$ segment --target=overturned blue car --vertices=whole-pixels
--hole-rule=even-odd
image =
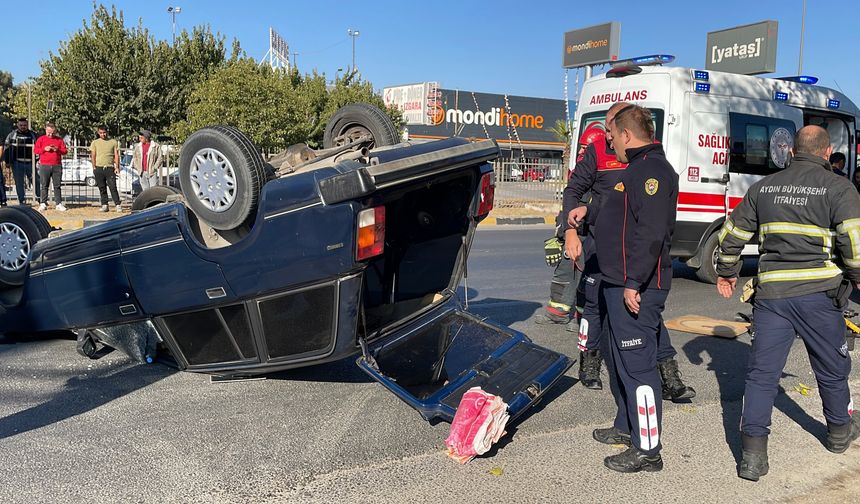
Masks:
[[[93,226],[54,236],[45,218],[28,207],[0,208],[0,331],[7,335],[74,330],[79,353],[91,357],[100,344],[119,348],[141,362],[159,360],[183,370],[230,378],[260,374],[356,356],[358,366],[429,419],[451,420],[463,393],[475,385],[504,398],[512,418],[521,414],[550,388],[573,363],[567,356],[536,345],[519,332],[479,318],[462,309],[456,295],[477,223],[493,209],[494,181],[490,162],[499,152],[494,140],[471,142],[456,138],[415,145],[400,142],[396,130],[380,110],[360,103],[339,110],[327,125],[325,148],[317,151],[300,144],[267,161],[240,131],[223,125],[195,131],[183,146],[180,163],[181,191],[163,186],[145,191],[134,204],[142,210]]]

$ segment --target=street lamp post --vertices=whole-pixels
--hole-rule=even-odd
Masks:
[[[360,34],[359,30],[352,30],[351,28],[347,30],[348,37],[349,35],[352,39],[352,70],[354,73],[356,69],[355,60],[355,40]]]
[[[171,6],[167,8],[167,12],[172,15],[172,42],[175,46],[176,22],[176,14],[181,14],[181,7],[177,6]]]

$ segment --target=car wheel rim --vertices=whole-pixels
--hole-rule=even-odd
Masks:
[[[372,133],[365,127],[358,125],[353,125],[343,130],[340,136],[346,137],[342,141],[338,142],[336,146],[340,146],[357,141],[360,137],[371,136],[372,138]],[[372,148],[375,142],[371,142],[368,148]]]
[[[714,271],[716,271],[717,267],[719,252],[719,247],[716,247],[712,255],[712,266]]]
[[[28,259],[30,251],[30,243],[25,233],[18,225],[8,222],[0,223],[0,268],[9,271],[19,271],[24,267]]]
[[[236,173],[229,160],[220,151],[210,148],[206,148],[198,151],[192,158],[190,170],[190,180],[194,193],[200,202],[210,210],[217,213],[223,212],[229,209],[236,199]]]

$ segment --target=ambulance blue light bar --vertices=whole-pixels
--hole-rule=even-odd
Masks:
[[[833,109],[838,109],[840,106],[840,100],[832,99],[828,99],[827,106],[828,108]]]
[[[675,56],[671,55],[648,55],[630,59],[630,62],[637,65],[656,65],[669,64],[675,60]]]
[[[788,101],[789,96],[788,93],[779,91],[775,91],[774,94],[773,99],[776,101]]]
[[[709,72],[700,70],[694,70],[694,80],[703,81],[708,81],[709,79]]]
[[[778,79],[791,82],[796,82],[811,85],[815,84],[820,80],[816,77],[812,76],[808,76],[802,75],[803,76],[798,76],[782,77]]]
[[[696,82],[695,84],[694,91],[697,93],[709,93],[710,89],[710,84],[708,83]]]

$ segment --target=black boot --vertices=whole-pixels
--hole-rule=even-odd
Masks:
[[[767,436],[759,437],[755,437],[742,434],[742,459],[738,468],[738,474],[740,478],[752,481],[758,481],[760,477],[766,475],[769,469],[767,451]]]
[[[632,447],[619,454],[607,457],[603,460],[606,467],[615,471],[626,473],[632,473],[641,471],[654,472],[662,470],[663,464],[660,454],[649,456]]]
[[[661,376],[662,386],[662,399],[676,401],[684,399],[693,399],[696,395],[696,391],[682,382],[677,362],[673,357],[662,361],[658,361],[657,366]]]
[[[602,382],[600,378],[601,363],[602,357],[600,351],[596,349],[594,350],[580,351],[580,362],[579,379],[586,388],[597,390],[602,390]]]
[[[593,438],[602,444],[614,445],[618,444],[630,446],[631,440],[630,434],[621,431],[613,426],[608,428],[598,428],[593,431]]]
[[[860,422],[857,415],[853,415],[847,424],[841,425],[835,425],[828,423],[828,431],[825,443],[825,447],[830,451],[834,453],[842,453],[846,451],[851,443],[860,436]]]

